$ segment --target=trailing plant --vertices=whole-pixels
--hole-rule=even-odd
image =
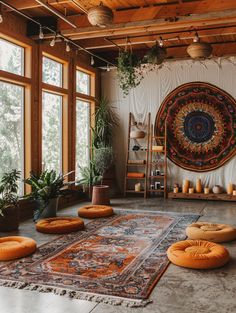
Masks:
[[[140,66],[141,63],[136,54],[133,53],[132,50],[126,50],[120,50],[118,58],[118,64],[117,68],[120,87],[123,91],[123,93],[125,96],[129,94],[130,89],[137,87],[140,83],[143,78],[143,77],[142,73],[137,71],[136,69]]]
[[[4,211],[8,209],[9,207],[14,206],[18,206],[18,203],[19,197],[17,193],[18,191],[18,182],[20,178],[20,172],[15,169],[8,173],[4,173],[1,179],[0,184],[0,215],[4,216]]]
[[[34,212],[34,220],[37,220],[40,216],[49,203],[51,199],[56,198],[63,194],[63,189],[74,182],[65,182],[65,178],[73,172],[70,172],[64,175],[60,174],[57,174],[55,170],[50,171],[46,170],[39,175],[35,175],[32,171],[29,178],[25,180],[25,183],[31,186],[32,190],[30,194],[26,195],[25,198],[26,198],[38,201],[38,205]]]
[[[114,107],[110,106],[109,103],[108,99],[105,97],[101,97],[99,104],[94,115],[95,119],[95,126],[91,127],[92,131],[92,146],[95,148],[99,148],[104,147],[111,146],[114,129],[114,128],[118,126],[119,122],[119,119]]]
[[[144,62],[151,64],[159,65],[163,62],[166,57],[166,50],[163,46],[162,48],[156,41],[156,43],[147,53],[144,57]]]

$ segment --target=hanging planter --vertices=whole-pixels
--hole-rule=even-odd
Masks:
[[[144,62],[146,63],[158,65],[162,64],[167,55],[166,50],[164,47],[158,45],[157,42],[156,43],[147,53],[144,57]]]
[[[118,58],[118,66],[117,64],[118,75],[120,87],[123,91],[124,95],[128,95],[130,90],[131,89],[137,87],[140,83],[143,78],[142,74],[138,69],[141,63],[137,55],[133,53],[131,45],[129,46],[131,47],[126,46],[125,50],[120,50]]]
[[[99,6],[93,7],[88,11],[88,19],[91,25],[95,26],[104,27],[105,27],[113,22],[113,14],[112,10],[108,7],[103,5],[102,2],[101,2]]]

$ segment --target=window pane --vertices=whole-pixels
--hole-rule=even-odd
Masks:
[[[5,71],[19,75],[24,75],[24,48],[21,47],[3,39],[0,39],[0,69]]]
[[[1,178],[3,173],[8,172],[14,169],[20,170],[23,178],[24,165],[23,159],[24,151],[23,153],[24,137],[23,127],[24,95],[24,87],[19,86],[3,82],[0,82],[0,176]],[[20,194],[22,194],[23,188],[22,183],[20,183]]]
[[[76,103],[76,179],[80,179],[81,178],[79,168],[79,166],[82,167],[89,165],[90,155],[90,103],[81,100],[77,100]]]
[[[76,91],[81,93],[83,94],[90,95],[90,75],[78,70],[76,72]]]
[[[62,87],[63,67],[63,65],[62,64],[51,59],[46,57],[43,57],[43,82],[48,84],[60,87]]]
[[[62,153],[62,135],[61,137],[62,131],[62,96],[57,95],[46,92],[43,92],[43,97],[42,102],[43,106],[42,119],[42,152],[43,168],[46,169],[51,170],[53,169],[57,171],[57,173],[61,172],[62,166],[61,167]]]

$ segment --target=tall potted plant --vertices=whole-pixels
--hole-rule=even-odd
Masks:
[[[32,192],[25,197],[36,201],[36,207],[34,211],[34,222],[40,217],[55,217],[57,213],[58,202],[59,196],[63,195],[63,188],[75,182],[65,182],[65,178],[72,172],[64,175],[60,174],[57,175],[55,170],[50,171],[46,170],[41,173],[40,175],[36,175],[31,172],[30,177],[24,182],[32,187]]]
[[[0,231],[13,231],[18,229],[19,225],[19,215],[18,202],[19,198],[18,194],[18,181],[20,178],[20,172],[14,169],[10,172],[3,175],[0,182]]]

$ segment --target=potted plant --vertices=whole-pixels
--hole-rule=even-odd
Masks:
[[[34,222],[40,217],[55,217],[57,213],[58,202],[59,196],[63,195],[63,189],[74,182],[69,182],[65,183],[65,178],[73,172],[64,175],[60,174],[57,175],[55,170],[50,171],[46,170],[39,175],[35,175],[32,171],[29,178],[25,180],[25,183],[31,186],[32,192],[25,197],[36,201],[36,207],[34,211]]]
[[[156,42],[156,43],[147,53],[144,57],[144,62],[146,62],[150,64],[154,64],[159,65],[163,62],[166,57],[167,53],[165,48],[161,46]]]
[[[120,50],[119,55],[117,60],[118,62],[117,68],[120,87],[123,91],[123,93],[125,96],[129,94],[130,89],[134,88],[139,85],[141,81],[143,78],[142,72],[137,70],[141,63],[136,54],[133,53],[131,49],[129,51],[127,48],[124,50]]]
[[[3,175],[0,182],[0,231],[13,231],[18,229],[19,225],[19,214],[18,203],[19,197],[17,193],[18,191],[18,181],[20,178],[20,171],[15,170],[15,169],[10,172]]]

